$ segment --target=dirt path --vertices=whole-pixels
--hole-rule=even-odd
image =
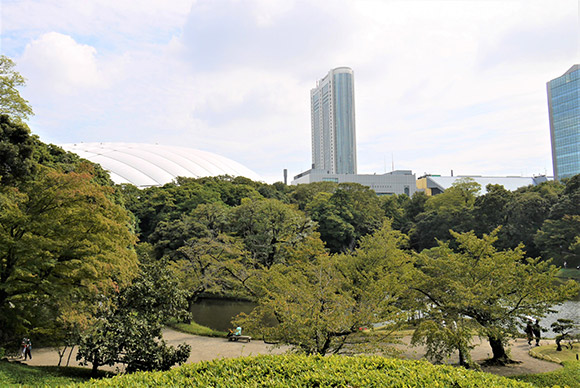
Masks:
[[[563,367],[558,364],[534,358],[529,355],[529,351],[532,347],[529,346],[526,339],[517,339],[510,342],[509,354],[513,360],[520,361],[520,363],[507,366],[488,366],[482,367],[483,371],[494,374],[504,376],[544,373],[556,370]],[[471,352],[471,356],[473,360],[481,364],[485,360],[491,358],[492,354],[491,348],[488,342],[482,339],[478,340],[476,339],[474,343],[475,347]],[[425,347],[412,347],[403,345],[399,347],[404,350],[403,357],[411,359],[421,359],[425,353]],[[459,360],[457,354],[446,363],[454,364],[458,364]],[[540,345],[554,344],[554,340],[542,340]],[[408,345],[410,342],[410,337],[405,337],[401,340]]]
[[[169,344],[175,346],[181,343],[188,343],[192,348],[188,363],[217,359],[264,354],[283,354],[289,347],[276,348],[261,341],[251,341],[250,343],[230,342],[223,338],[202,337],[178,332],[167,327],[163,332],[163,337]],[[528,355],[530,349],[525,339],[519,339],[511,342],[511,357],[521,363],[503,367],[484,367],[483,371],[499,375],[506,376],[524,374],[533,374],[553,371],[562,367],[558,364],[536,359]],[[30,365],[58,365],[58,353],[52,349],[46,348],[33,350],[33,359],[25,362]],[[473,360],[480,362],[491,357],[491,349],[486,341],[476,342],[476,346],[471,353]],[[413,347],[402,345],[404,358],[418,359],[422,358],[425,352],[424,347]],[[69,366],[80,366],[75,358],[77,352],[73,352]],[[447,361],[452,364],[459,362],[456,356]],[[403,337],[403,342],[408,345],[411,337]],[[553,341],[542,341],[542,346]],[[115,367],[105,368],[101,369],[117,370]],[[66,362],[68,352],[64,359],[63,366]]]

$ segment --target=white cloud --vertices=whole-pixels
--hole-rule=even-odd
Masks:
[[[86,92],[87,89],[100,88],[104,86],[105,80],[97,65],[96,56],[97,50],[93,47],[86,45],[78,44],[72,37],[51,31],[41,36],[27,45],[22,56],[19,60],[19,68],[28,76],[32,91],[41,93],[48,98],[52,93],[72,95]]]
[[[578,0],[369,1],[299,0],[140,1],[118,0],[23,0],[3,2],[2,49],[13,55],[29,86],[24,92],[37,112],[31,126],[44,140],[56,142],[96,141],[139,141],[186,145],[218,153],[243,163],[271,181],[280,179],[283,167],[292,176],[310,167],[310,120],[309,89],[334,66],[352,66],[355,76],[359,171],[365,173],[389,171],[393,154],[395,167],[416,172],[482,174],[498,175],[551,172],[545,82],[558,76],[579,60],[576,56],[578,29]]]

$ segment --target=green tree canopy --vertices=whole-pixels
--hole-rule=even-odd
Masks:
[[[237,320],[246,330],[268,340],[293,345],[297,350],[310,354],[320,354],[361,351],[360,344],[367,350],[369,345],[375,351],[381,349],[387,339],[384,335],[398,325],[406,316],[402,311],[403,301],[408,293],[409,275],[412,264],[409,256],[401,250],[406,238],[386,224],[383,228],[363,238],[360,247],[350,255],[339,255],[329,256],[323,253],[318,254],[315,260],[300,262],[289,265],[276,265],[262,273],[260,285],[262,289],[259,305],[249,316],[243,316]],[[361,333],[361,328],[372,328],[377,322],[389,326],[385,331]],[[349,341],[358,336],[358,340]]]
[[[13,122],[7,114],[0,114],[0,185],[9,185],[19,180],[26,179],[33,172],[35,165],[33,162],[32,156],[34,149],[34,143],[33,139],[30,135],[30,130],[24,125]]]
[[[417,256],[418,271],[413,287],[425,301],[425,309],[434,317],[468,317],[477,328],[480,334],[489,340],[493,353],[493,361],[500,363],[510,362],[505,346],[508,336],[517,332],[519,323],[528,316],[543,317],[551,307],[560,303],[578,292],[578,285],[572,281],[562,285],[555,284],[556,267],[538,259],[526,258],[521,246],[513,250],[497,250],[493,245],[497,239],[497,230],[479,239],[473,232],[460,234],[451,232],[459,247],[453,250],[448,243],[440,242],[438,247],[423,252]]]
[[[81,336],[77,360],[83,360],[83,364],[92,364],[93,376],[101,365],[125,364],[127,372],[142,370],[168,370],[176,363],[183,364],[189,356],[191,346],[183,344],[175,348],[166,345],[162,338],[162,328],[169,318],[175,317],[180,318],[187,314],[184,293],[177,286],[177,282],[165,264],[142,255],[139,276],[133,279],[132,283],[107,297],[100,298],[97,312],[90,329]]]
[[[0,55],[0,115],[8,115],[13,122],[20,124],[24,124],[28,117],[33,115],[33,111],[28,101],[21,96],[18,88],[25,85],[25,79],[14,69],[15,63],[8,57],[4,55]]]
[[[90,300],[99,294],[108,294],[113,288],[130,280],[136,268],[136,256],[133,250],[135,239],[129,228],[129,218],[127,212],[111,200],[111,190],[93,182],[90,173],[63,173],[44,167],[39,170],[37,179],[26,182],[19,188],[4,186],[0,190],[0,340],[5,341],[18,332],[35,327],[43,327],[42,317],[46,317],[46,312],[51,312],[53,318],[67,309],[91,312]]]

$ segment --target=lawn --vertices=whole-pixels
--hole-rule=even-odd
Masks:
[[[91,369],[74,367],[38,366],[30,366],[23,364],[4,361],[0,361],[0,386],[49,387],[58,387],[68,385],[74,383],[81,383],[90,380]],[[98,377],[110,377],[114,375],[112,372],[104,372],[100,371]]]
[[[225,332],[214,330],[196,323],[197,322],[185,323],[180,323],[173,321],[169,323],[168,322],[167,326],[178,331],[194,335],[204,336],[211,337],[226,337],[227,333]]]
[[[580,270],[579,270],[575,268],[566,268],[568,269],[561,268],[558,272],[556,276],[559,278],[566,279],[573,279],[577,281],[580,281]]]
[[[556,351],[556,345],[550,345],[542,346],[534,348],[530,351],[530,355],[536,358],[543,359],[557,363],[561,363],[567,361],[577,361],[577,357],[580,358],[580,344],[575,343],[573,349],[569,349],[567,346],[562,346],[562,351]]]

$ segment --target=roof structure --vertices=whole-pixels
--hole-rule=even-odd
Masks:
[[[507,190],[514,191],[521,187],[532,185],[537,185],[548,180],[553,180],[553,177],[540,176],[536,177],[494,177],[472,176],[437,176],[429,175],[422,178],[427,178],[427,188],[431,189],[436,188],[441,192],[442,192],[449,188],[458,180],[465,178],[469,178],[481,185],[481,194],[487,194],[486,186],[489,184],[498,184],[503,186]]]
[[[232,160],[216,154],[191,148],[140,143],[78,143],[74,144],[62,144],[60,147],[94,163],[98,163],[109,172],[112,180],[117,184],[129,183],[141,188],[153,186],[160,186],[170,182],[179,176],[196,178],[203,177],[224,175],[241,176],[258,181],[262,180],[257,174],[239,163]]]
[[[576,64],[572,66],[564,75],[569,74],[575,71],[580,69],[580,65],[578,64]]]

